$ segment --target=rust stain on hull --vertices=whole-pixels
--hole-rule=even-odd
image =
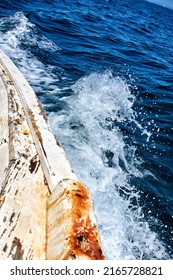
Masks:
[[[84,184],[80,182],[72,180],[64,180],[58,184],[58,188],[63,190],[58,194],[53,196],[53,198],[50,197],[50,202],[48,208],[48,212],[49,226],[48,230],[49,234],[48,239],[48,259],[57,259],[61,258],[65,260],[72,259],[104,260],[104,256],[101,249],[100,238],[99,238],[97,225],[94,214],[92,201],[88,190]],[[61,240],[61,235],[64,235],[64,239],[66,239],[66,243],[63,254],[59,257],[59,252],[56,252],[56,250],[52,250],[53,254],[51,252],[51,238],[53,237],[55,242],[60,242],[57,240]],[[58,228],[61,224],[63,219],[66,227],[67,224],[66,231],[62,225],[62,230],[63,231],[59,232]],[[52,216],[52,211],[58,214],[54,216],[54,220],[51,220]],[[56,233],[56,226],[57,228],[57,236]],[[61,207],[61,210],[58,208]],[[62,213],[58,212],[61,211]]]
[[[0,104],[0,219],[0,259],[26,260],[27,259],[53,259],[57,260],[82,259],[94,260],[98,259],[102,260],[104,257],[101,247],[96,220],[94,213],[92,201],[88,190],[85,185],[78,181],[76,176],[73,172],[64,152],[60,144],[48,125],[48,121],[43,109],[34,93],[20,72],[6,55],[0,49],[0,96],[2,101]]]
[[[35,122],[33,111],[32,113],[31,109],[28,109],[28,113],[34,129],[35,131],[39,141],[42,146],[43,140],[42,142],[42,138],[39,128],[38,130],[38,126],[36,124],[36,120]]]
[[[92,210],[93,212],[91,198],[87,189],[81,182],[72,182],[72,190],[67,193],[68,191],[66,190],[67,199],[70,199],[73,206],[72,211],[72,221],[73,221],[71,234],[69,242],[71,245],[71,252],[63,259],[68,259],[75,255],[78,256],[85,256],[85,258],[98,260],[99,259],[104,259],[104,257],[101,249],[96,226],[91,219],[90,214]]]

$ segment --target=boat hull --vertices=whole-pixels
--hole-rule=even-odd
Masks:
[[[89,191],[85,185],[78,181],[77,177],[74,173],[62,147],[54,134],[50,129],[47,118],[34,92],[21,73],[9,58],[0,50],[0,100],[2,100],[0,107],[0,223],[0,259],[26,260],[29,259],[53,259],[57,260],[68,259],[104,259],[100,241],[96,218],[94,212],[92,200]]]

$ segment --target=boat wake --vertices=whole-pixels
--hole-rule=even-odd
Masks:
[[[155,232],[151,231],[139,203],[140,193],[138,189],[131,183],[133,178],[142,178],[148,174],[147,171],[140,171],[141,159],[136,156],[136,146],[127,142],[119,124],[132,124],[138,126],[142,134],[147,136],[149,141],[149,135],[136,120],[133,106],[135,101],[135,97],[130,90],[130,85],[120,77],[114,77],[110,71],[102,73],[93,73],[80,79],[70,88],[66,88],[66,97],[62,94],[64,89],[60,90],[58,86],[58,77],[54,73],[54,65],[48,65],[41,59],[39,59],[38,53],[50,52],[60,52],[59,47],[39,33],[33,24],[29,22],[23,13],[19,12],[11,16],[0,20],[0,44],[3,50],[17,65],[36,92],[49,115],[50,124],[60,140],[75,171],[79,178],[89,187],[94,201],[95,211],[99,225],[103,249],[107,259],[165,259],[169,258],[165,248]],[[55,106],[51,112],[51,105]]]
[[[72,86],[73,94],[67,97],[63,97],[64,108],[58,112],[49,114],[49,120],[54,130],[60,137],[62,143],[79,178],[87,184],[93,196],[96,214],[98,220],[102,241],[103,249],[108,259],[163,259],[168,257],[164,247],[158,239],[156,234],[150,230],[149,225],[145,219],[142,209],[139,204],[140,193],[131,182],[132,177],[141,178],[149,174],[146,170],[141,173],[139,168],[141,161],[136,155],[136,150],[135,146],[127,144],[117,123],[134,123],[140,127],[135,118],[135,113],[132,108],[134,103],[135,98],[131,93],[128,84],[119,77],[114,77],[109,71],[102,74],[94,73],[80,79]],[[141,133],[145,133],[143,132],[141,126]]]

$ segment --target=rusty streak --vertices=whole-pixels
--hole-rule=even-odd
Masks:
[[[85,185],[80,182],[72,180],[64,180],[57,186],[64,189],[59,196],[52,201],[49,205],[49,209],[52,209],[63,201],[69,204],[68,210],[63,213],[63,219],[66,219],[66,217],[70,217],[69,220],[69,225],[66,230],[66,240],[68,240],[68,244],[67,248],[70,248],[65,252],[64,260],[73,259],[82,259],[103,260],[104,256],[102,251],[99,236],[97,230],[96,222],[93,218],[93,206],[91,198],[88,190]],[[59,221],[57,219],[56,223],[58,228]]]
[[[40,115],[42,116],[46,123],[48,123],[48,120],[46,115],[39,101],[37,99],[37,104],[40,110]]]
[[[104,257],[99,244],[98,235],[96,231],[96,229],[92,222],[89,214],[91,213],[92,209],[91,199],[89,195],[87,188],[81,183],[79,181],[75,187],[73,184],[74,188],[69,195],[71,196],[72,203],[73,207],[72,216],[73,223],[71,236],[70,241],[73,247],[72,250],[75,253],[79,255],[86,255],[91,259],[104,259]]]
[[[34,116],[34,115],[31,109],[28,109],[28,113],[32,123],[34,130],[35,131],[39,141],[41,145],[43,144],[42,137],[39,129],[38,128],[37,124],[36,126],[36,122]]]

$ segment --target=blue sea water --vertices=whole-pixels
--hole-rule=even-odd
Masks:
[[[71,0],[37,0],[33,1],[23,0],[14,1],[4,0],[0,2],[0,47],[18,66],[34,89],[42,104],[48,117],[52,128],[60,140],[79,179],[85,182],[92,195],[101,237],[102,246],[107,259],[173,259],[173,253],[173,11],[153,4],[143,0]]]

